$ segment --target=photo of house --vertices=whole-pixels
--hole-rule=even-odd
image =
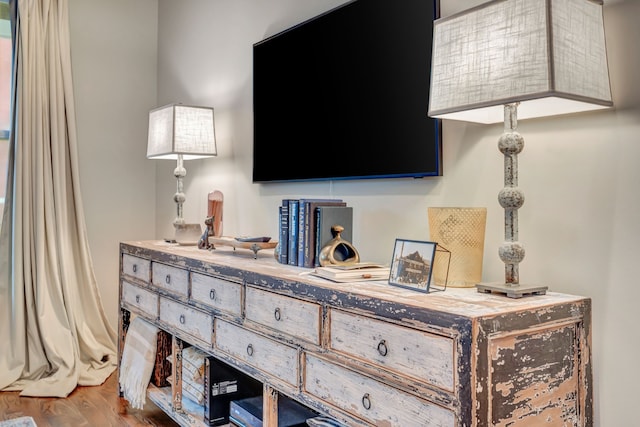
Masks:
[[[391,266],[390,283],[422,290],[428,291],[430,282],[433,263],[437,244],[433,242],[427,242],[409,241],[398,239],[396,242]]]

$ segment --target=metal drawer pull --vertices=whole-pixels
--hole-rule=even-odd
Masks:
[[[381,356],[386,356],[388,352],[388,349],[386,344],[386,340],[381,340],[378,345],[377,348],[378,351]]]
[[[185,317],[182,313],[179,318],[179,320],[181,324],[185,324]]]
[[[211,300],[215,300],[215,298],[216,294],[215,289],[211,289],[209,295],[209,296]]]
[[[276,321],[280,321],[281,319],[281,312],[279,308],[276,308],[274,312],[274,316]]]
[[[137,264],[133,264],[132,269],[133,273],[136,273],[137,271]]]
[[[135,298],[136,303],[140,303],[140,295],[136,295]]]
[[[252,344],[249,344],[247,347],[247,354],[250,356],[252,356],[254,352],[254,350]]]
[[[170,284],[171,282],[171,275],[169,274],[167,274],[165,278],[165,280],[166,284]]]
[[[368,410],[371,408],[371,402],[369,393],[365,393],[362,398],[362,404],[365,409]]]

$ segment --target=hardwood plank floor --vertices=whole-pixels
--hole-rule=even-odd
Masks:
[[[20,397],[18,392],[0,392],[0,421],[25,416],[32,416],[38,427],[74,427],[131,426],[177,426],[177,424],[148,399],[145,407],[141,410],[131,408],[125,399],[118,397],[117,370],[101,386],[85,387],[78,387],[66,398],[48,398]]]

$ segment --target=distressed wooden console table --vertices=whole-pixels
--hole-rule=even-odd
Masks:
[[[473,289],[448,289],[444,292],[426,294],[378,282],[336,283],[308,275],[309,269],[277,264],[270,249],[255,253],[224,248],[209,251],[157,241],[120,243],[120,357],[131,313],[141,316],[170,334],[176,349],[185,341],[263,382],[264,426],[276,427],[278,397],[285,395],[348,425],[403,426],[592,426],[593,420],[591,349],[591,299],[556,293],[517,299],[480,293]],[[204,425],[202,413],[188,413],[179,403],[180,380],[163,389],[150,385],[149,397],[182,425]]]

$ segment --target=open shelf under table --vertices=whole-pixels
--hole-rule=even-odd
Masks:
[[[204,420],[203,406],[198,405],[187,400],[183,400],[182,410],[178,411],[173,410],[171,387],[157,387],[149,383],[147,394],[148,398],[174,420],[175,422],[184,427],[209,426]],[[226,424],[219,427],[229,427],[231,424]]]

